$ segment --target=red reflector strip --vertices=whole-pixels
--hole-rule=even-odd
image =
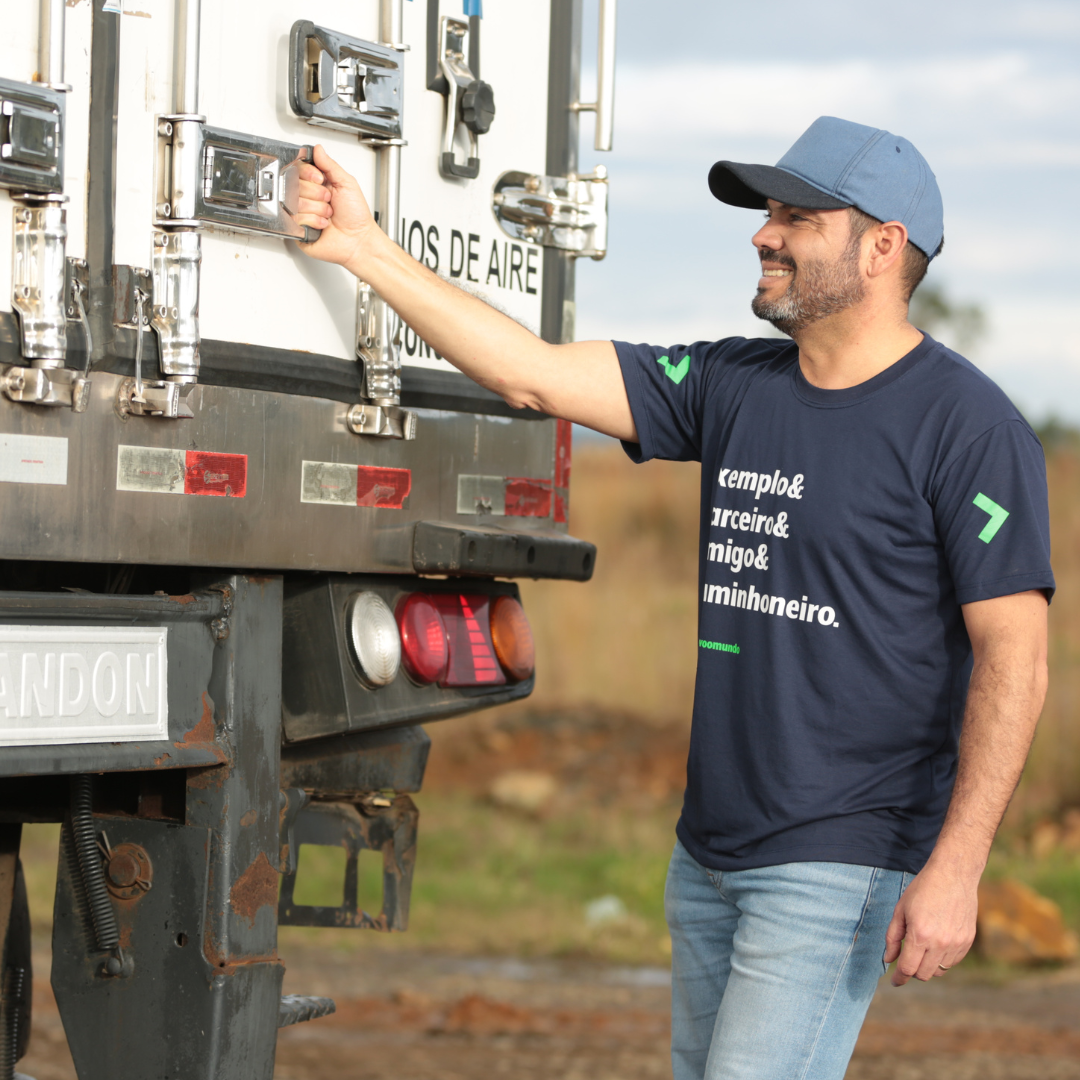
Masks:
[[[569,490],[572,450],[572,423],[565,420],[558,420],[556,428],[556,441],[554,475],[555,496],[554,501],[554,522],[558,524],[568,523]]]
[[[246,493],[248,455],[215,453],[199,451],[186,451],[184,492],[188,494],[243,498]]]
[[[368,466],[304,460],[302,464],[301,491],[301,502],[392,509],[403,509],[405,500],[411,492],[411,470],[403,468]]]
[[[570,482],[572,447],[572,425],[570,421],[559,419],[556,423],[556,446],[555,457],[554,486],[558,488],[567,488]]]
[[[402,509],[405,497],[411,492],[411,470],[400,468],[358,466],[357,471],[356,505],[361,506],[374,506],[384,508]]]
[[[117,450],[117,490],[175,494],[204,495],[223,497],[243,498],[246,494],[248,455],[122,445]]]
[[[505,512],[507,516],[536,517],[547,517],[551,515],[552,495],[551,481],[525,478],[507,478],[505,492]]]
[[[449,661],[447,673],[440,685],[446,687],[506,684],[506,678],[496,659],[490,632],[489,612],[491,608],[487,596],[438,593],[430,596],[442,616],[449,646]]]

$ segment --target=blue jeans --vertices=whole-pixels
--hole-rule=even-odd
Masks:
[[[668,872],[664,905],[672,940],[672,1057],[674,1080],[842,1080],[866,1012],[884,968],[885,932],[896,904],[913,874],[840,863],[792,863],[757,869],[719,872],[702,867],[677,841]]]

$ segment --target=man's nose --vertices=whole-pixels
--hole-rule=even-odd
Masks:
[[[753,246],[760,252],[763,247],[776,252],[782,248],[783,242],[771,222],[766,222],[751,239]]]

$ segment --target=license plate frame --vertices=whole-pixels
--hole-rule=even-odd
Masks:
[[[163,626],[112,626],[0,624],[0,748],[34,746],[161,741],[168,738],[168,628]]]

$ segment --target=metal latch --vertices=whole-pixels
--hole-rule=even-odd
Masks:
[[[11,401],[47,406],[72,408],[74,412],[85,412],[88,403],[90,388],[89,380],[80,372],[66,367],[34,367],[10,366],[0,370],[0,388]]]
[[[410,440],[415,438],[417,420],[416,413],[400,408],[400,351],[402,327],[401,319],[367,283],[360,282],[358,288],[357,313],[357,352],[362,362],[364,374],[362,396],[370,400],[352,406],[346,416],[347,427],[353,434]]]
[[[401,52],[391,46],[372,43],[318,26],[302,19],[292,26],[290,44],[290,103],[293,111],[311,124],[342,129],[385,139],[399,139],[402,133],[403,87],[402,83],[403,67]]]
[[[505,172],[494,185],[493,211],[503,230],[512,237],[569,252],[577,256],[601,260],[606,255],[608,214],[608,185],[606,168],[598,165],[593,173],[583,176],[552,177],[532,175],[517,171]]]
[[[353,404],[346,414],[346,423],[352,434],[401,439],[408,441],[415,439],[416,433],[417,417],[416,413],[393,405],[384,406],[367,403]]]
[[[14,245],[12,303],[19,319],[21,351],[29,366],[11,366],[0,372],[0,390],[12,401],[85,411],[89,396],[89,383],[84,373],[64,367],[68,344],[67,323],[69,313],[80,317],[86,338],[88,367],[91,344],[85,313],[86,265],[83,260],[68,260],[65,255],[67,230],[63,196],[26,196],[23,202],[14,209]]]
[[[114,267],[114,280],[124,288],[118,291],[117,323],[132,323],[136,329],[135,376],[122,381],[118,388],[116,406],[119,415],[156,416],[168,419],[185,419],[194,416],[187,399],[195,385],[199,366],[199,336],[198,313],[201,237],[196,231],[177,230],[155,233],[153,271],[127,267]],[[143,380],[143,336],[151,325],[157,333],[161,371],[167,378]]]
[[[159,140],[157,225],[165,227],[195,227],[207,225],[315,242],[319,231],[295,223],[298,210],[299,164],[311,160],[312,148],[206,126],[200,115],[178,114],[158,117]]]
[[[192,383],[185,384],[163,380],[142,381],[141,388],[134,378],[123,379],[118,387],[116,407],[118,414],[123,417],[130,415],[156,417],[168,419],[191,419],[194,414],[186,399],[196,385]]]
[[[89,375],[93,349],[93,341],[87,313],[89,294],[89,264],[84,258],[67,257],[65,261],[66,267],[64,293],[66,305],[66,315],[69,322],[75,321],[80,325],[84,355],[83,369],[85,375]],[[70,348],[70,337],[68,342]]]
[[[28,84],[0,79],[0,186],[21,192],[44,193],[60,193],[63,186],[63,167],[65,96],[62,92],[36,84]]]
[[[439,55],[440,70],[448,85],[447,105],[440,168],[445,176],[470,179],[478,177],[480,165],[478,143],[478,136],[489,131],[496,112],[492,87],[478,78],[472,71],[466,58],[468,51],[469,23],[443,15],[440,22]],[[463,125],[468,133],[469,149],[467,163],[463,166],[456,161],[455,142],[459,125]]]
[[[114,263],[112,270],[112,283],[114,302],[113,322],[116,326],[134,328],[140,325],[140,317],[137,309],[140,305],[139,294],[144,298],[152,294],[152,275],[149,269]],[[148,309],[141,314],[141,323],[148,326],[150,314]]]

